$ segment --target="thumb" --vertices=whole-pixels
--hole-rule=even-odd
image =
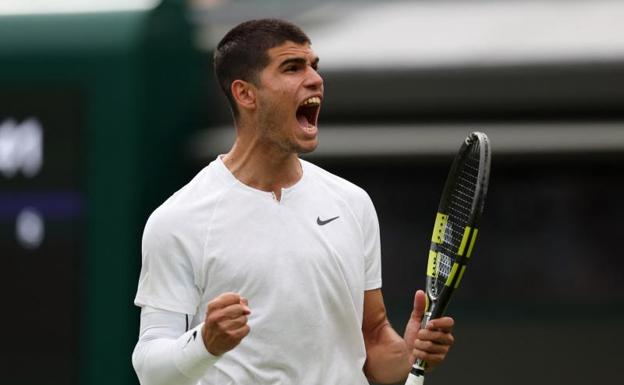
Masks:
[[[249,315],[251,312],[249,308],[249,303],[247,299],[248,298],[242,297],[240,299],[240,304],[243,306],[245,315]]]
[[[417,290],[414,297],[413,311],[411,317],[411,318],[419,323],[422,321],[423,316],[425,312],[427,301],[427,296],[423,290]]]

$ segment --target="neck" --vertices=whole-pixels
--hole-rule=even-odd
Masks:
[[[295,184],[301,179],[303,172],[297,154],[285,152],[268,143],[264,143],[256,139],[246,140],[238,134],[236,140],[230,151],[222,159],[225,165],[238,180],[249,186],[260,190],[273,192],[277,200],[281,200],[281,190]]]

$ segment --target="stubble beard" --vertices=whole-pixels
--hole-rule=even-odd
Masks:
[[[297,154],[309,152],[302,148],[296,143],[294,141],[290,135],[290,129],[284,126],[284,122],[288,121],[282,110],[274,103],[265,105],[259,118],[259,122],[260,136],[262,141],[279,150],[279,152],[286,154]]]

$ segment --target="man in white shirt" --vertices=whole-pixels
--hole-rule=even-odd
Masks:
[[[317,71],[318,61],[305,34],[295,25],[274,18],[244,22],[227,33],[215,52],[215,73],[232,107],[237,135],[231,151],[213,161],[150,216],[143,237],[143,262],[135,304],[142,307],[140,337],[133,355],[133,364],[142,385],[179,384],[274,384],[365,385],[368,379],[385,384],[404,380],[416,358],[423,358],[431,369],[443,360],[453,342],[453,320],[448,317],[430,321],[426,329],[419,328],[425,306],[425,295],[421,290],[415,294],[413,311],[402,338],[393,330],[387,319],[381,291],[381,263],[378,221],[371,199],[361,188],[297,157],[315,149],[318,143],[317,121],[323,97],[323,81]]]

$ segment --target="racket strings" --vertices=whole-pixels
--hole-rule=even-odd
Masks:
[[[444,232],[442,243],[438,245],[438,255],[435,265],[436,272],[433,278],[433,293],[435,297],[441,292],[450,274],[452,266],[456,259],[464,235],[465,227],[470,223],[470,215],[475,200],[476,191],[478,183],[479,167],[479,151],[478,146],[472,146],[477,148],[469,152],[458,170],[455,181],[448,199],[447,210],[448,218]]]

